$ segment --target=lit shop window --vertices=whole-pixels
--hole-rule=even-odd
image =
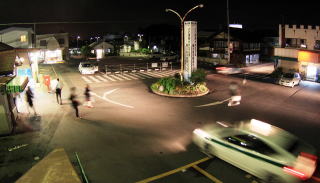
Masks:
[[[26,35],[21,35],[20,39],[21,41],[22,42],[26,42],[27,40]]]

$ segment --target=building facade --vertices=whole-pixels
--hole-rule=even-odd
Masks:
[[[34,33],[32,29],[31,28],[15,27],[9,27],[11,28],[4,29],[0,31],[0,42],[4,43],[15,48],[32,48],[33,44],[32,46],[33,39],[32,38]]]
[[[293,25],[279,25],[279,43],[280,47],[275,49],[276,66],[282,68],[284,72],[299,72],[304,80],[315,81],[320,82],[320,26],[310,26],[299,25],[301,26]]]
[[[256,36],[252,33],[244,30],[237,30],[231,29],[230,34],[230,63],[237,65],[244,65],[255,64],[260,62],[260,46],[261,42],[260,37]],[[202,43],[199,47],[199,51],[198,55],[201,57],[209,58],[214,60],[218,63],[227,63],[228,59],[228,35],[227,31],[220,31],[210,37],[209,37],[206,43]]]

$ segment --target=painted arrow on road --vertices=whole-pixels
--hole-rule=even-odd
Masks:
[[[129,108],[133,108],[135,107],[123,104],[120,103],[107,98],[107,94],[108,95],[112,93],[118,89],[114,89],[109,91],[108,91],[103,94],[103,96],[99,96],[99,95],[93,92],[91,92],[91,94],[105,101],[113,104],[118,105]]]

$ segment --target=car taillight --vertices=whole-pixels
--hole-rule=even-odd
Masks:
[[[305,180],[311,177],[313,174],[316,168],[317,162],[317,156],[307,153],[302,152],[298,157],[293,167],[287,167],[289,166],[283,167],[283,169],[284,171],[299,178],[303,180]]]
[[[217,67],[216,70],[225,70],[227,68],[225,67]]]

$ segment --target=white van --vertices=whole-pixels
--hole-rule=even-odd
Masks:
[[[81,62],[79,65],[79,70],[81,74],[95,74],[93,73],[98,72],[98,67],[95,63],[89,62]]]

